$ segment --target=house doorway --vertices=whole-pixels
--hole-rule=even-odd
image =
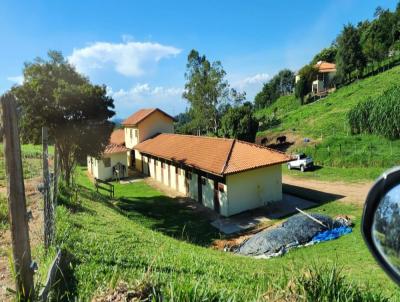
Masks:
[[[132,168],[136,168],[135,154],[135,150],[131,150],[130,153],[130,167]]]
[[[214,181],[214,207],[215,213],[216,211],[219,215],[220,213],[220,205],[219,194],[218,185],[218,181]]]
[[[202,203],[202,193],[203,179],[201,175],[198,175],[198,184],[197,182],[198,190],[198,202],[201,203]]]

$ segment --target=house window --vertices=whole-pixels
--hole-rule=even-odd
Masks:
[[[130,138],[133,139],[133,131],[134,130],[130,129]]]
[[[106,168],[111,167],[111,158],[104,158],[103,161],[103,163]]]
[[[135,129],[135,138],[138,138],[138,131],[139,130]]]

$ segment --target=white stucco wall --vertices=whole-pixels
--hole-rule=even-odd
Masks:
[[[148,159],[149,163],[149,176],[153,178],[154,178],[154,161],[155,163],[154,159],[150,158]]]
[[[128,148],[132,149],[139,141],[139,131],[137,127],[129,126],[128,126],[124,128],[125,138],[125,146]],[[135,131],[137,131],[137,138],[135,135]]]
[[[185,181],[185,173],[183,169],[179,168],[178,183],[178,192],[185,194],[188,192],[186,192]]]
[[[195,200],[198,200],[198,176],[197,174],[192,172],[191,175],[192,176],[191,179],[188,179],[189,188],[188,193],[188,197],[189,197]]]
[[[173,121],[160,112],[156,111],[149,116],[141,122],[140,122],[138,126],[139,132],[139,143],[153,136],[158,133],[174,133]]]
[[[161,167],[161,162],[158,160],[154,161],[156,162],[156,180],[160,182],[162,182],[162,178],[161,173],[162,172]]]
[[[245,172],[229,175],[226,177],[227,193],[227,203],[223,205],[224,209],[224,213],[228,216],[265,205],[269,202],[282,200],[282,174],[281,165],[276,165],[274,166],[256,169]]]
[[[202,204],[207,207],[211,209],[214,209],[214,181],[210,179],[206,178],[205,179],[205,184],[202,184]]]
[[[90,157],[88,155],[88,170],[93,176],[94,177],[100,179],[105,180],[109,179],[113,177],[112,172],[112,168],[118,163],[120,163],[126,166],[126,169],[124,177],[126,177],[128,172],[127,169],[127,159],[126,152],[122,152],[120,153],[109,154],[103,158],[109,158],[111,159],[111,163],[110,167],[105,167],[102,159],[91,158],[92,160],[92,164],[93,165],[89,166],[89,161]]]
[[[218,195],[219,193],[220,209],[220,214],[224,216],[229,216],[228,206],[228,202],[227,185],[225,184],[220,184],[220,186],[223,186],[223,191],[222,193],[219,189]]]
[[[163,180],[164,178],[164,185],[169,186],[169,178],[168,171],[169,165],[168,163],[164,163],[164,167],[163,171],[164,175]],[[172,177],[172,172],[171,175]]]

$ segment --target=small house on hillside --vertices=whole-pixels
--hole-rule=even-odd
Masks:
[[[128,176],[128,172],[127,153],[130,150],[125,147],[124,129],[119,129],[114,131],[111,135],[109,144],[106,147],[101,157],[102,158],[97,158],[89,156],[87,158],[87,164],[89,173],[94,177],[103,180],[115,178],[123,178]]]
[[[282,200],[282,177],[281,164],[288,162],[290,157],[281,152],[257,145],[233,139],[217,138],[174,134],[173,117],[158,109],[141,109],[129,117],[123,123],[124,129],[114,133],[105,151],[102,159],[97,160],[88,157],[88,169],[91,174],[100,179],[112,178],[113,164],[120,162],[148,176],[214,210],[224,216],[228,216],[265,205],[270,202]],[[105,163],[110,169],[105,173]]]
[[[317,75],[317,79],[312,82],[312,93],[315,95],[322,95],[327,94],[330,89],[334,88],[334,84],[333,80],[336,74],[336,65],[332,63],[329,63],[324,61],[320,61],[314,66],[318,71]]]

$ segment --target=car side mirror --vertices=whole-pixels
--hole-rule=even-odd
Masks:
[[[364,208],[362,222],[362,233],[365,241],[370,251],[380,265],[391,278],[400,285],[400,166],[385,172],[375,183],[369,191]]]

